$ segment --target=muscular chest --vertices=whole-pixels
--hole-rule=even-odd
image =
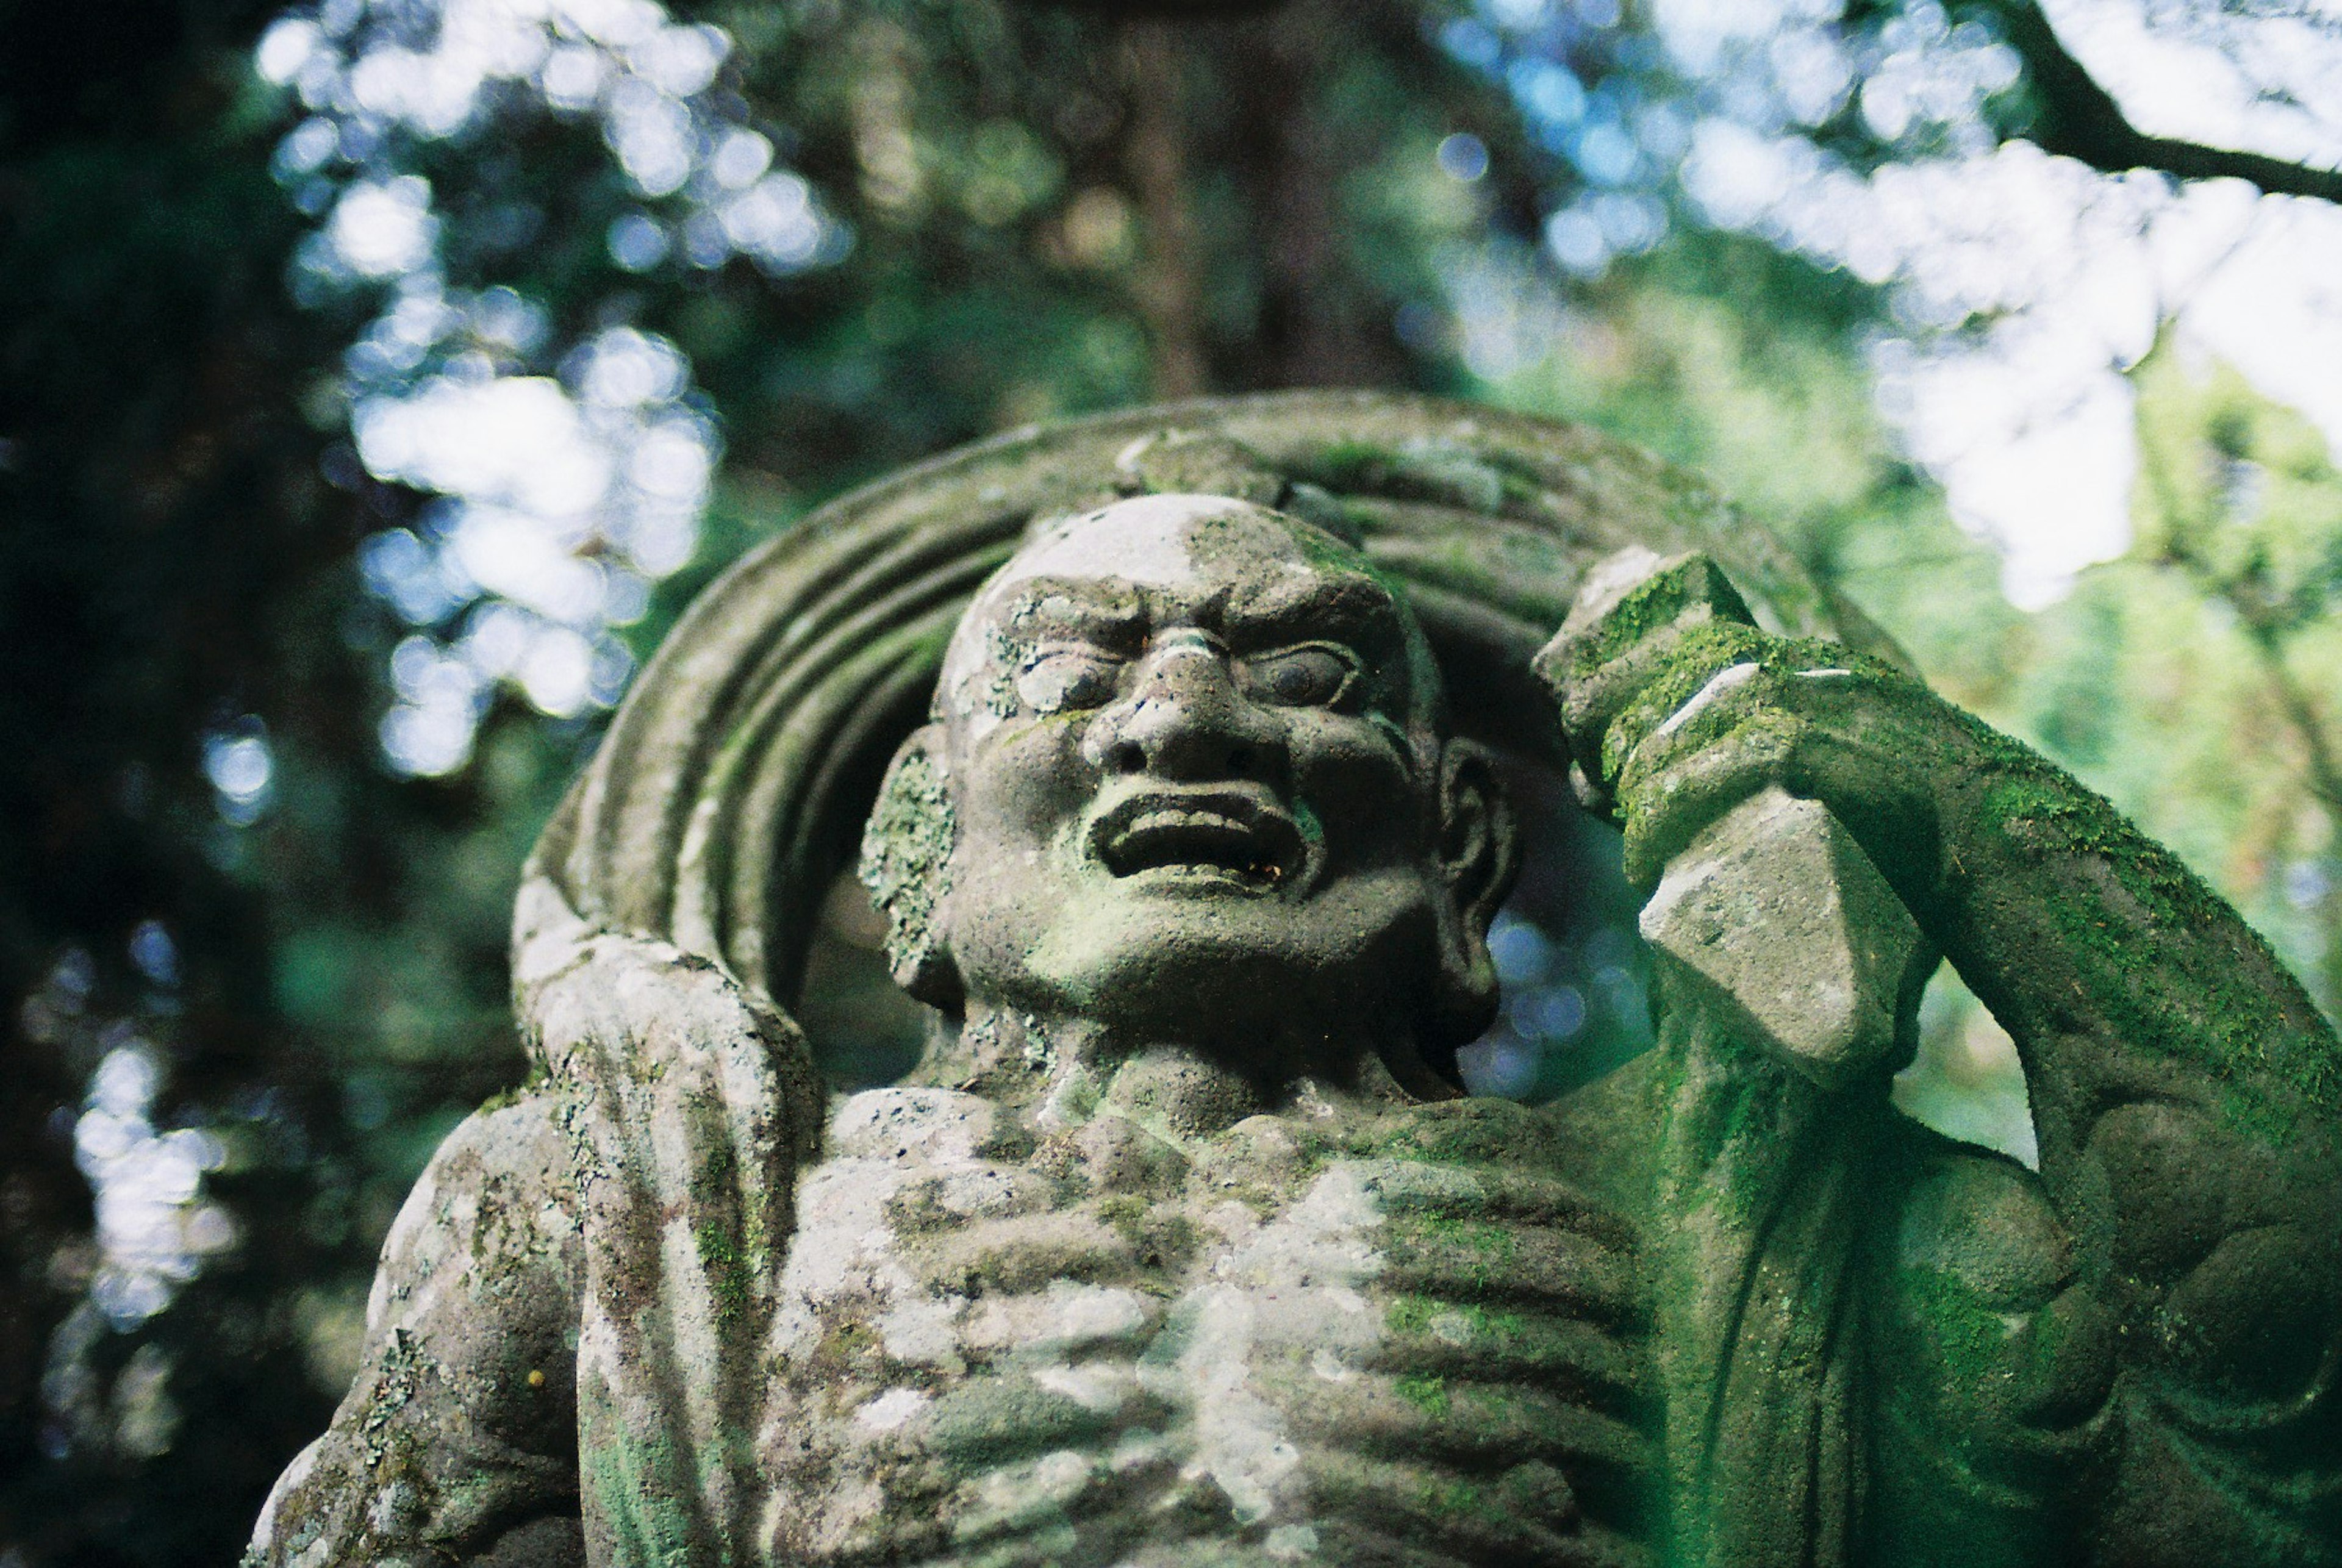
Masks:
[[[764,1446],[776,1557],[810,1563],[1182,1564],[1236,1561],[1560,1563],[1633,1557],[1648,1446],[1631,1239],[1540,1162],[1527,1112],[1441,1107],[1326,1128],[1259,1116],[1182,1155],[1116,1117],[1036,1138],[973,1097],[935,1090],[887,1090],[847,1101],[835,1125],[831,1157],[805,1182],[771,1363],[777,1388]]]

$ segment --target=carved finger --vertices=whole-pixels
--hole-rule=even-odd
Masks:
[[[1721,670],[1639,740],[1616,783],[1626,821],[1626,872],[1634,886],[1649,889],[1690,841],[1737,804],[1775,784],[1799,798],[1820,801],[1847,824],[1916,908],[1924,904],[1935,868],[1930,784],[1949,764],[1939,758],[1936,734],[1948,710],[1917,683],[1867,667],[1858,672],[1827,662],[1837,651],[1777,644],[1764,661],[1744,661]]]
[[[1787,714],[1769,714],[1701,744],[1666,747],[1654,755],[1638,754],[1618,781],[1625,809],[1624,869],[1631,885],[1645,892],[1656,886],[1667,865],[1703,831],[1735,805],[1780,781],[1793,768],[1797,751],[1807,739],[1809,728],[1802,720]],[[1718,674],[1718,681],[1751,665],[1742,664]]]
[[[1612,724],[1645,700],[1653,687],[1678,677],[1686,659],[1706,656],[1687,644],[1713,640],[1699,634],[1722,627],[1754,629],[1753,616],[1737,593],[1708,557],[1696,554],[1664,558],[1636,547],[1614,555],[1589,572],[1560,631],[1532,663],[1555,695],[1581,796],[1591,809],[1607,810],[1616,765],[1605,765]]]

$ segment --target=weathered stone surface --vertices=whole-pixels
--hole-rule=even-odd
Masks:
[[[805,1187],[774,1340],[786,1386],[767,1464],[775,1561],[920,1563],[1449,1562],[1459,1533],[1502,1560],[1573,1563],[1640,1561],[1638,1493],[1654,1459],[1634,1323],[1630,1235],[1552,1174],[1553,1152],[1528,1128],[1518,1162],[1426,1162],[1391,1152],[1463,1105],[1245,1120],[1178,1150],[1108,1110],[1075,1128],[961,1091],[904,1086],[846,1099],[832,1122],[831,1156]],[[1486,1253],[1448,1237],[1496,1213],[1518,1265],[1493,1278]]]
[[[1644,938],[1709,984],[1718,1004],[1734,1007],[1744,1036],[1770,1049],[1824,1089],[1836,1090],[1908,1061],[1917,997],[1937,960],[1914,920],[1852,836],[1824,806],[1772,786],[1736,806],[1700,834],[1673,862],[1639,916]]]
[[[358,1385],[271,1499],[254,1559],[283,1563],[1447,1564],[2335,1563],[2341,1561],[2342,1066],[2332,1034],[2233,914],[2072,781],[1935,699],[1763,537],[1684,480],[1580,432],[1424,401],[1339,394],[1183,405],[1011,437],[853,495],[734,568],[684,620],[539,847],[515,921],[516,1002],[540,1079],[449,1139],[391,1238]],[[1629,878],[1652,891],[1661,1043],[1638,1064],[1551,1109],[1458,1097],[1452,1057],[1496,1001],[1484,934],[1512,874],[1512,823],[1485,744],[1572,767],[1583,799],[1623,825]],[[909,1079],[826,1105],[787,1014],[816,902],[859,836],[902,983],[941,1010],[936,1041]],[[1941,949],[2020,1043],[2039,1126],[2039,1173],[1946,1143],[1894,1114],[1885,1086],[1929,950]]]
[[[294,1460],[270,1499],[252,1549],[260,1561],[305,1565],[405,1562],[582,1563],[575,1435],[576,1276],[581,1267],[579,1204],[565,1174],[565,1143],[551,1101],[533,1096],[468,1119],[441,1147],[394,1223],[370,1302],[361,1371],[328,1432]]]

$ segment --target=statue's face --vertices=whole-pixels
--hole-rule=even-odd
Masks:
[[[978,595],[954,638],[937,694],[939,726],[927,732],[957,817],[946,892],[936,908],[936,933],[968,999],[1055,1016],[1075,1015],[1146,1039],[1350,1029],[1426,984],[1456,915],[1456,868],[1440,855],[1456,790],[1436,725],[1436,683],[1420,631],[1395,595],[1350,549],[1317,529],[1256,506],[1220,498],[1173,495],[1126,501],[1058,525],[1023,550]]]

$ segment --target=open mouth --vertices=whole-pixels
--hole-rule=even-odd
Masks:
[[[1245,796],[1216,793],[1191,796],[1151,793],[1128,799],[1102,815],[1091,835],[1092,852],[1112,874],[1120,879],[1148,874],[1229,884],[1257,893],[1274,889],[1299,868],[1301,837],[1287,819]]]

